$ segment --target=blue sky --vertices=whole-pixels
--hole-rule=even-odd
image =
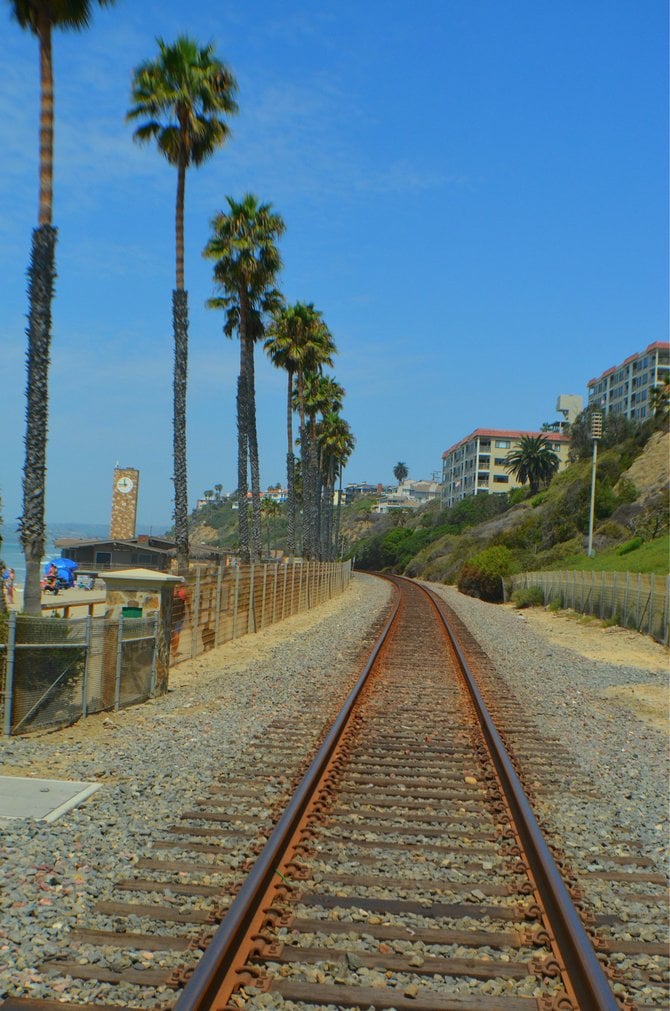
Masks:
[[[108,520],[114,463],[141,470],[139,520],[155,529],[169,523],[172,511],[171,455],[172,371],[171,293],[174,283],[174,211],[176,172],[151,148],[134,145],[126,117],[132,68],[156,53],[156,35],[171,41],[184,31],[215,48],[238,78],[240,114],[232,120],[232,139],[207,165],[188,174],[186,188],[186,282],[190,306],[189,491],[191,502],[218,482],[229,492],[236,483],[235,390],[239,347],[222,336],[222,315],[203,308],[212,291],[211,263],[201,258],[215,211],[251,190],[286,220],[280,285],[288,300],[312,301],[322,311],[338,346],[334,375],[347,391],[343,411],[358,441],[344,481],[393,482],[393,464],[402,459],[415,479],[440,471],[442,451],[477,427],[533,429],[554,417],[558,393],[585,393],[587,380],[655,340],[668,340],[667,3],[655,0],[345,0],[317,5],[307,0],[253,0],[212,4],[211,0],[119,0],[115,7],[96,10],[90,31],[54,35],[56,117],[54,224],[59,230],[53,327],[47,496],[48,522]],[[0,373],[2,388],[0,483],[6,534],[20,513],[25,419],[25,275],[37,212],[38,59],[36,39],[20,30],[2,5],[3,70],[0,89]],[[285,455],[285,380],[257,350],[257,374],[262,485],[283,480]]]

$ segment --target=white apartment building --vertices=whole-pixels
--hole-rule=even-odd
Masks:
[[[549,442],[559,458],[559,470],[564,468],[568,461],[569,437],[562,432],[536,432],[487,429],[477,429],[444,452],[442,458],[442,506],[449,507],[466,497],[477,494],[490,494],[506,492],[522,486],[515,476],[506,470],[508,454],[519,447],[521,438],[542,436]]]
[[[669,381],[670,377],[670,342],[653,342],[646,349],[630,356],[619,365],[609,368],[599,376],[588,382],[588,406],[598,406],[606,414],[620,414],[631,420],[642,421],[649,417],[652,413],[649,407],[649,394],[652,389]]]

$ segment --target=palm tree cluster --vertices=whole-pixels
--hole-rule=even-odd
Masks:
[[[296,552],[296,460],[293,452],[292,411],[299,411],[303,499],[303,551],[309,558],[331,557],[333,550],[332,504],[335,480],[354,447],[351,433],[339,415],[344,390],[322,373],[336,348],[318,311],[300,303],[288,310],[275,282],[282,265],[277,242],[286,228],[280,216],[250,193],[240,201],[226,196],[227,208],[212,219],[212,234],[202,254],[214,261],[214,280],[218,293],[207,305],[225,310],[224,334],[240,339],[240,369],[237,393],[239,535],[242,559],[255,561],[261,557],[261,505],[254,374],[254,345],[267,336],[267,347],[274,364],[287,370],[289,382],[287,479],[289,486],[289,554]],[[184,34],[171,44],[157,38],[158,54],[135,69],[132,79],[132,105],[125,118],[138,123],[132,138],[140,143],[155,142],[159,152],[177,171],[175,214],[175,285],[172,295],[174,358],[173,387],[173,451],[174,519],[179,573],[187,573],[189,554],[186,437],[186,403],[188,364],[188,301],[184,275],[184,211],[187,168],[203,164],[231,135],[227,118],[237,112],[235,77],[209,45],[202,47]],[[25,455],[21,536],[26,560],[25,611],[39,615],[41,604],[39,568],[45,545],[46,442],[48,422],[48,375],[51,335],[51,306],[54,294],[56,229],[52,225],[53,187],[53,77],[51,40],[53,28],[82,30],[89,24],[94,0],[8,0],[15,20],[38,37],[40,56],[40,159],[38,227],[34,230],[28,289],[29,295]],[[251,525],[247,510],[249,478],[251,482]],[[100,6],[112,5],[116,0],[96,0]]]
[[[297,542],[297,463],[294,451],[293,416],[296,412],[299,419],[300,470],[302,507],[302,554],[308,559],[330,559],[336,556],[339,539],[342,471],[353,450],[355,442],[349,425],[340,415],[345,390],[323,368],[332,367],[336,346],[321,313],[311,303],[295,302],[276,311],[268,328],[264,348],[274,365],[287,373],[287,486],[288,554],[294,554]],[[335,523],[333,515],[335,484],[339,478],[340,484]]]

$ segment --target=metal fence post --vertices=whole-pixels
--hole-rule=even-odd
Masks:
[[[117,659],[116,670],[115,693],[115,710],[120,709],[120,700],[121,678],[123,650],[123,614],[119,614],[119,621],[117,645]]]
[[[664,613],[662,635],[662,641],[667,647],[668,643],[669,610],[670,612],[670,575],[666,579],[665,592]]]
[[[236,567],[233,603],[232,640],[236,639],[238,602],[239,593],[240,571],[240,566],[239,563]]]
[[[16,633],[16,626],[17,612],[13,609],[9,614],[6,671],[4,729],[5,736],[10,736],[11,732],[13,703],[14,671],[15,655]]]
[[[288,576],[288,562],[285,566],[284,573],[283,590],[282,599],[281,620],[284,620],[285,613],[286,595]]]
[[[650,573],[650,585],[649,608],[649,613],[648,634],[653,637],[653,620],[654,598],[654,573]]]
[[[613,574],[612,591],[612,600],[611,615],[610,615],[612,622],[614,622],[617,614],[617,575],[616,570]]]
[[[215,610],[215,636],[214,640],[215,646],[219,646],[221,607],[223,572],[223,566],[221,563],[218,568]]]
[[[605,585],[605,572],[603,569],[601,575],[600,600],[600,608],[599,606],[601,620],[605,619],[604,618],[604,607]]]
[[[249,599],[247,630],[248,633],[255,632],[256,628],[255,601],[255,568],[254,563],[251,563],[250,568]]]
[[[157,658],[158,648],[159,626],[159,613],[157,610],[153,619],[153,632],[154,640],[152,658],[152,663],[150,685],[150,694],[153,699],[156,695],[157,673]]]
[[[262,599],[261,604],[261,628],[262,630],[265,626],[266,598],[267,578],[267,572],[268,566],[266,562],[263,567]]]
[[[291,586],[290,601],[291,605],[290,614],[293,615],[294,613],[294,589],[295,575],[296,563],[294,560],[293,564],[291,580]],[[301,565],[301,573],[302,571],[302,563]]]
[[[194,601],[192,610],[191,621],[192,630],[191,639],[191,658],[193,659],[197,654],[197,634],[199,623],[200,602],[201,582],[201,576],[200,567],[196,571],[196,579],[194,595]]]
[[[637,595],[635,615],[635,627],[638,632],[640,627],[641,621],[640,613],[641,595],[641,575],[642,574],[638,573],[637,588]]]
[[[275,567],[275,574],[273,591],[272,614],[272,624],[276,624],[276,612],[278,589],[278,583],[279,563]]]
[[[91,635],[92,617],[90,613],[86,617],[85,657],[85,662],[82,687],[82,717],[86,718],[88,714],[88,688],[89,666],[89,660],[91,648]]]
[[[624,591],[624,627],[628,627],[628,600],[629,596],[630,574],[629,572],[626,572],[625,586]]]

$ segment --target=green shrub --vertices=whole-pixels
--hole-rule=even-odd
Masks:
[[[510,506],[518,505],[526,500],[528,496],[528,488],[520,487],[511,490],[508,494],[508,497]]]
[[[624,555],[639,548],[643,543],[643,538],[639,536],[635,536],[618,547],[617,552],[618,555]]]
[[[549,611],[556,613],[562,609],[562,604],[560,598],[552,599],[547,606]]]
[[[509,548],[499,545],[484,550],[477,554],[462,567],[458,577],[458,589],[465,594],[491,602],[503,602],[503,577],[511,573],[513,565],[513,555]]]
[[[619,541],[626,537],[628,533],[625,527],[613,520],[608,520],[597,528],[596,533],[600,536],[612,541]]]
[[[539,586],[530,586],[532,587],[522,588],[514,591],[511,598],[517,609],[522,609],[533,606],[544,606],[544,590]]]
[[[633,481],[626,477],[622,477],[617,484],[615,490],[619,504],[631,503],[637,500],[638,496],[638,491]]]

